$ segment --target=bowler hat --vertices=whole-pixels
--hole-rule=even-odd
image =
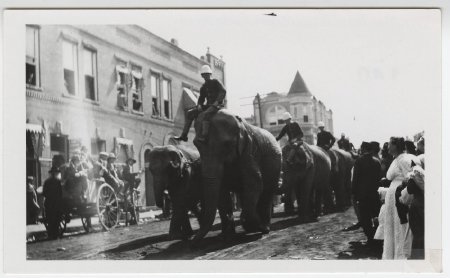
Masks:
[[[378,142],[374,141],[372,141],[371,143],[370,141],[370,146],[371,150],[378,153],[380,150],[380,144]]]
[[[127,164],[130,160],[134,163],[133,164],[137,162],[134,158],[128,158],[126,161]]]
[[[108,156],[108,159],[116,159],[116,157],[114,153],[110,153]]]
[[[49,173],[54,173],[61,172],[59,168],[60,167],[53,166],[52,167],[49,171]]]
[[[34,177],[32,176],[28,176],[27,179],[27,181],[29,181],[33,182],[34,181]]]
[[[361,150],[361,152],[368,151],[370,151],[370,143],[363,141],[360,148]]]

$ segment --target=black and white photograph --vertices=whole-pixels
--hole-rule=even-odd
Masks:
[[[125,271],[136,272],[130,265],[155,260],[168,267],[163,272],[171,272],[170,261],[225,261],[232,267],[234,263],[256,262],[266,266],[252,272],[270,271],[270,263],[291,264],[278,272],[297,272],[296,264],[314,263],[314,272],[331,272],[316,261],[346,266],[348,271],[365,271],[365,267],[352,267],[351,261],[371,266],[371,271],[442,272],[441,175],[441,97],[442,67],[441,14],[439,9],[256,9],[183,9],[52,11],[26,11],[21,19],[5,14],[11,25],[20,26],[16,34],[22,43],[15,51],[22,62],[12,67],[22,74],[15,76],[16,100],[22,107],[13,123],[22,138],[3,137],[4,152],[8,151],[7,141],[14,143],[14,152],[20,153],[14,182],[9,184],[20,196],[21,213],[13,217],[23,231],[18,235],[23,262],[37,268],[40,263],[59,265],[60,260],[73,266],[89,261],[95,270],[95,262],[129,266]],[[3,188],[4,209],[14,202]],[[7,109],[9,98],[5,94],[2,105]],[[389,268],[376,267],[380,263],[387,263]],[[5,158],[3,172],[9,172]],[[4,239],[13,233],[5,229]],[[26,190],[19,187],[24,178]],[[6,37],[14,33],[5,29]],[[104,267],[101,272],[114,271]]]

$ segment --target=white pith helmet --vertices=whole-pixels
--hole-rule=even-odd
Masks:
[[[211,70],[210,66],[206,65],[203,65],[201,68],[201,74],[203,74],[207,73],[212,74],[212,70]]]
[[[292,117],[290,113],[288,112],[284,112],[282,116],[282,119],[285,121],[289,119],[292,119]]]
[[[324,122],[320,121],[318,123],[318,127],[325,127]]]

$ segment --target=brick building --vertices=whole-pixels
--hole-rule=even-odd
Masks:
[[[180,48],[176,40],[167,41],[137,25],[82,25],[78,26],[64,25],[27,25],[26,66],[27,176],[34,176],[38,187],[46,177],[55,155],[68,161],[72,153],[85,145],[95,160],[100,151],[112,152],[116,154],[118,164],[124,163],[129,156],[138,160],[134,170],[143,169],[141,188],[142,205],[154,205],[152,181],[151,175],[147,169],[146,156],[154,146],[167,144],[168,139],[174,134],[180,134],[184,121],[186,108],[194,106],[197,100],[199,90],[203,82],[199,72],[201,65],[209,64],[214,71],[213,76],[225,84],[224,62],[208,52],[205,56],[198,58]],[[193,147],[191,134],[189,145]]]
[[[250,120],[256,125],[266,129],[276,136],[278,135],[284,125],[282,118],[283,112],[290,112],[293,118],[302,128],[304,135],[304,140],[310,144],[316,144],[318,128],[318,122],[323,121],[325,125],[325,129],[333,133],[333,115],[331,109],[328,110],[322,101],[318,100],[311,94],[298,70],[287,94],[272,92],[261,98],[258,94],[253,101],[254,114]],[[283,146],[288,138],[283,138],[281,143]]]

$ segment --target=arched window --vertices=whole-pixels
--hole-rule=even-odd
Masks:
[[[286,113],[286,109],[282,106],[280,105],[276,105],[272,107],[266,112],[266,121],[269,125],[274,126],[283,124],[285,122],[282,120],[282,116],[285,111]]]

